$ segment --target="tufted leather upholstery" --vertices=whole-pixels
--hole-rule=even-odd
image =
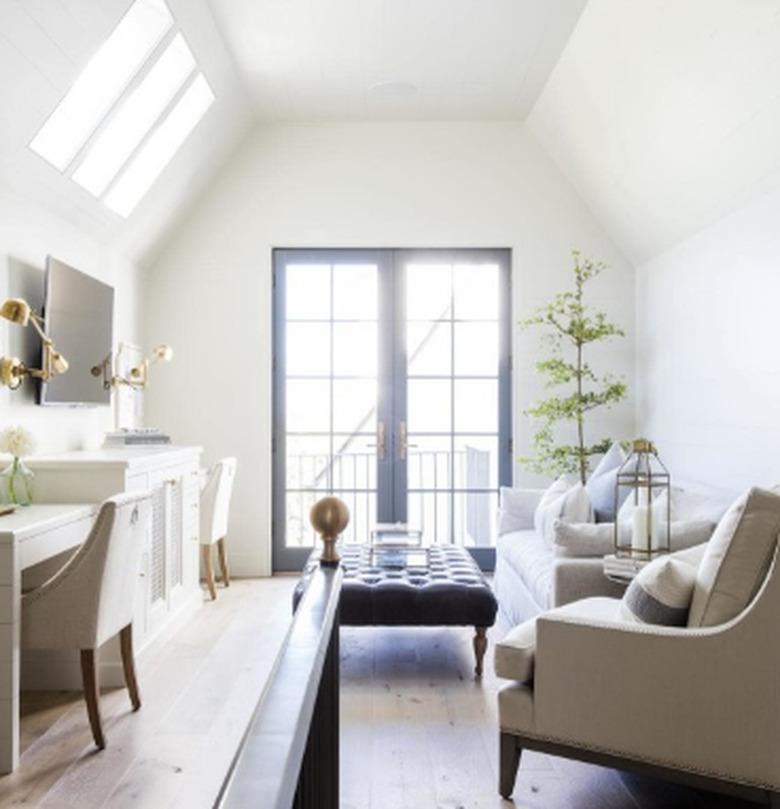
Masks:
[[[468,552],[458,546],[436,546],[428,548],[428,565],[411,564],[405,567],[390,567],[378,564],[368,545],[347,545],[340,548],[344,573],[340,604],[340,624],[351,626],[439,626],[444,625],[488,627],[494,623],[497,606],[491,587]],[[308,561],[295,592],[294,605],[301,598],[312,572],[318,563],[319,551],[314,551]]]

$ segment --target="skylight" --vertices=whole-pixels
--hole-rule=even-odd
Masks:
[[[177,32],[172,15],[163,0],[136,0],[109,37],[89,62],[76,81],[30,144],[30,148],[123,217],[130,213],[214,100],[214,96],[182,34]]]
[[[167,117],[149,138],[105,198],[105,204],[123,216],[127,216],[151,185],[214,100],[214,95],[202,74],[199,74]]]

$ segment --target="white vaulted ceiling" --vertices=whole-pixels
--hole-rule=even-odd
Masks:
[[[410,120],[523,120],[532,108],[573,29],[587,0],[354,0],[209,0],[210,6],[245,79],[259,120]]]
[[[780,0],[591,0],[529,119],[530,127],[566,173],[634,263],[641,263],[759,196],[780,187]]]

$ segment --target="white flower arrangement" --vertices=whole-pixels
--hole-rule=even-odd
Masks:
[[[33,454],[36,448],[36,441],[32,434],[26,429],[19,425],[5,428],[0,434],[0,451],[8,453],[18,459]]]

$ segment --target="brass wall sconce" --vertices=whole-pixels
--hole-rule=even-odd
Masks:
[[[130,368],[125,376],[118,372],[121,358],[125,348],[125,344],[121,342],[112,363],[112,356],[108,355],[101,363],[92,367],[91,372],[94,376],[103,376],[103,385],[105,389],[124,385],[143,390],[147,385],[149,367],[158,361],[171,361],[173,354],[171,347],[165,344],[159,345],[147,356],[136,365]]]
[[[50,380],[57,374],[65,373],[68,369],[68,363],[61,353],[56,350],[52,341],[43,330],[41,319],[24,299],[13,298],[5,301],[0,308],[0,315],[11,322],[24,327],[31,324],[40,336],[43,346],[42,369],[29,368],[19,359],[15,357],[1,357],[0,362],[0,383],[7,386],[11,389],[17,389],[22,383],[24,376],[28,375],[46,381]]]

